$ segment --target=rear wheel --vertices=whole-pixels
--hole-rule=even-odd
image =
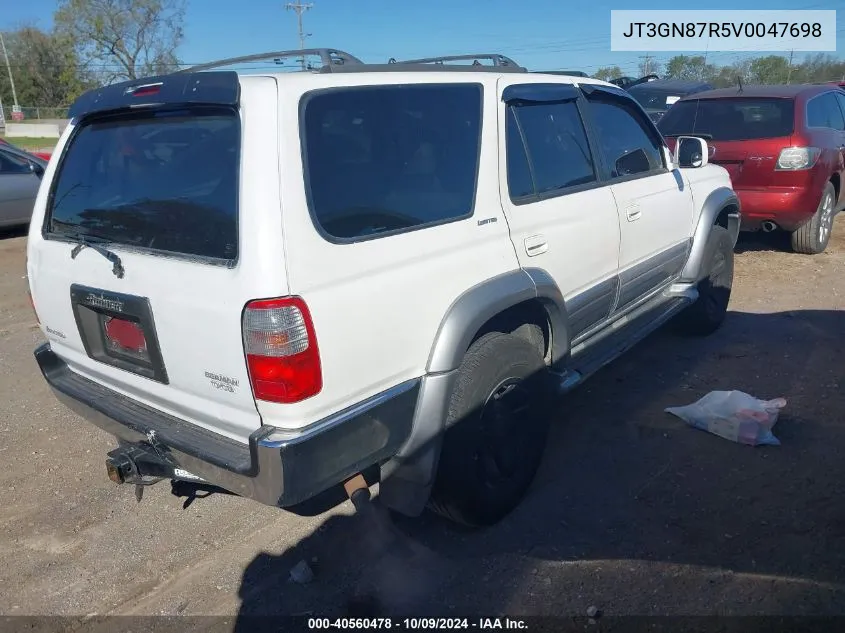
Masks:
[[[697,335],[707,335],[716,331],[724,321],[731,295],[734,272],[734,250],[729,231],[724,227],[716,225],[712,229],[708,241],[705,259],[709,268],[709,275],[698,283],[699,297],[695,302],[678,315],[677,324],[686,333]]]
[[[443,445],[430,505],[431,510],[455,522],[474,527],[488,526],[497,522],[513,510],[521,501],[534,478],[544,452],[549,424],[546,405],[549,393],[547,369],[540,351],[523,337],[495,332],[484,335],[470,347],[460,367],[456,386],[451,399]]]
[[[835,203],[835,190],[832,183],[828,182],[825,187],[817,210],[809,221],[791,234],[791,244],[794,252],[804,254],[818,254],[825,251],[829,242],[833,224]]]

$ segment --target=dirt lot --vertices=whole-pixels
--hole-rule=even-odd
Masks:
[[[0,398],[5,412],[0,423],[0,557],[0,613],[5,614],[335,614],[362,584],[378,583],[385,599],[423,614],[442,612],[532,614],[582,614],[593,604],[605,614],[845,614],[845,504],[845,403],[842,393],[845,311],[845,220],[839,219],[829,252],[816,258],[789,254],[773,241],[741,241],[731,313],[722,332],[706,340],[690,340],[659,331],[561,403],[546,460],[528,500],[496,528],[472,535],[457,530],[434,518],[398,521],[401,529],[424,549],[414,563],[397,572],[385,558],[372,558],[361,544],[364,529],[347,504],[311,518],[263,507],[244,499],[216,494],[186,505],[165,482],[149,489],[139,505],[131,488],[107,481],[103,461],[110,438],[56,404],[37,371],[31,352],[41,339],[25,295],[23,235],[0,237]],[[691,402],[712,389],[740,389],[761,397],[785,396],[789,402],[775,430],[781,447],[750,448],[690,429],[662,409]],[[289,583],[288,571],[302,559],[310,562],[317,577],[308,585]]]

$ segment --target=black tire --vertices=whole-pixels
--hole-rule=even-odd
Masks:
[[[698,287],[699,297],[695,302],[680,313],[676,322],[680,329],[687,334],[705,336],[713,333],[720,327],[725,318],[730,299],[734,274],[734,250],[729,231],[724,227],[715,225],[709,237],[705,257],[709,272],[708,276],[699,282]]]
[[[828,245],[833,225],[835,204],[836,200],[835,190],[832,183],[828,182],[825,186],[818,208],[809,221],[791,234],[791,245],[794,252],[804,254],[819,254],[825,251]]]
[[[542,355],[536,346],[521,337],[497,332],[484,335],[471,346],[462,362],[448,412],[447,425],[435,482],[429,504],[431,510],[452,521],[470,527],[489,526],[501,520],[519,504],[533,480],[543,456],[549,428],[548,403],[551,392],[548,373]]]

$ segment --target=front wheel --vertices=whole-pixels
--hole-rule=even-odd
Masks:
[[[818,254],[825,251],[829,242],[833,226],[835,202],[835,190],[832,183],[828,182],[825,187],[817,210],[808,222],[791,234],[791,245],[794,252],[804,254]]]
[[[714,226],[708,239],[708,246],[705,261],[708,265],[709,274],[697,286],[699,296],[697,300],[678,315],[677,323],[682,330],[690,334],[704,336],[715,332],[721,325],[725,318],[731,294],[734,274],[734,250],[729,230],[721,226]]]
[[[445,436],[430,504],[432,510],[452,521],[472,527],[484,527],[498,522],[519,504],[533,480],[544,453],[549,424],[545,403],[549,394],[547,369],[539,349],[520,336],[500,333],[491,333],[481,337],[468,350],[460,367],[457,382],[450,403]]]

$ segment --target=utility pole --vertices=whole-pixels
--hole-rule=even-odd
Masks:
[[[787,80],[786,84],[790,84],[792,70],[792,66],[794,50],[790,50],[789,63],[788,73]]]
[[[651,74],[650,71],[651,67],[650,62],[653,56],[649,55],[645,55],[638,57],[644,60],[642,68],[643,68],[643,76],[647,76],[647,75]]]
[[[0,34],[0,46],[2,49],[5,61],[9,76],[13,98],[13,104],[16,111],[19,105],[17,99],[15,86],[12,71],[3,36],[1,31]]]
[[[300,0],[296,0],[296,2],[289,2],[285,5],[287,10],[293,10],[297,13],[298,23],[298,31],[300,46],[300,50],[305,50],[305,39],[311,34],[306,34],[303,29],[303,13],[313,7],[313,3],[303,4]],[[300,60],[303,72],[306,68],[306,64],[305,55],[303,55]]]

